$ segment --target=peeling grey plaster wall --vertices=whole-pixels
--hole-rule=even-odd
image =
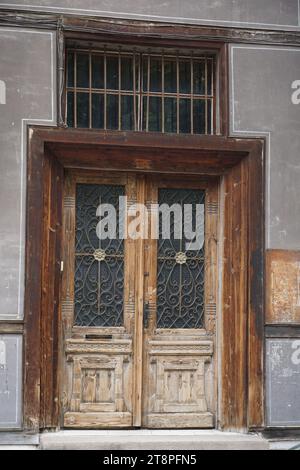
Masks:
[[[230,99],[231,111],[231,135],[263,136],[267,139],[266,170],[266,249],[300,249],[300,103],[293,103],[292,98],[295,91],[292,87],[294,83],[300,79],[300,48],[295,48],[235,45],[231,47],[231,95]]]
[[[0,429],[16,429],[21,427],[22,421],[21,408],[22,410],[22,404],[21,400],[22,396],[22,336],[18,335],[0,335]]]
[[[270,426],[299,426],[300,422],[300,408],[299,401],[300,379],[300,338],[295,339],[271,339],[267,340],[267,379],[266,390],[267,412],[267,421]]]
[[[9,2],[1,0],[0,5],[4,8],[15,8],[47,12],[54,12],[112,17],[166,21],[199,24],[211,24],[227,26],[262,27],[260,28],[298,29],[300,25],[299,20],[299,4],[298,0],[207,0],[188,1],[176,0],[141,0],[137,1],[131,0],[89,0],[36,0],[18,0]]]
[[[56,51],[55,40],[55,33],[28,30],[0,28],[0,41],[1,45],[0,64],[0,83],[2,83],[2,92],[0,96],[0,320],[9,319],[22,319],[23,313],[24,281],[24,251],[25,217],[26,180],[26,150],[27,128],[28,123],[44,125],[56,124],[55,67],[55,55]]]
[[[51,32],[4,28],[0,28],[0,199],[0,320],[18,320],[23,318],[24,279],[25,214],[26,188],[26,145],[28,124],[56,125],[56,92],[55,88],[56,66],[56,34]],[[0,335],[0,429],[15,429],[22,426],[22,335]]]

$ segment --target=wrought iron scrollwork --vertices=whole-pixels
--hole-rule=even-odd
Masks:
[[[160,216],[159,231],[158,252],[157,287],[157,328],[199,328],[203,327],[204,317],[204,254],[204,246],[196,250],[189,250],[189,242],[184,235],[184,229],[182,228],[183,237],[180,239],[175,239],[174,220],[171,216],[170,238],[163,240],[162,233],[162,221]],[[196,204],[204,204],[205,200],[205,192],[200,190],[180,189],[159,189],[159,204],[168,204],[169,207],[175,204],[180,204],[182,208],[186,204],[192,205],[192,218],[195,219]],[[204,214],[203,216],[203,231],[204,229]]]
[[[76,192],[76,227],[75,256],[75,319],[73,323],[77,326],[94,327],[111,327],[123,325],[124,261],[124,241],[118,238],[119,228],[117,222],[116,238],[112,239],[100,240],[97,235],[96,230],[99,219],[96,214],[99,204],[112,204],[118,213],[119,196],[123,196],[125,191],[123,186],[88,184],[78,184]]]

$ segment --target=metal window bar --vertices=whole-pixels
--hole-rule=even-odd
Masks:
[[[146,116],[146,130],[148,133],[149,129],[149,118],[150,100],[150,89],[151,83],[150,79],[151,69],[151,57],[149,53],[147,63],[147,97]],[[142,65],[143,67],[143,62]],[[143,89],[142,92],[144,91]]]
[[[191,103],[190,107],[191,111],[190,110],[191,116],[191,134],[194,134],[194,100],[193,96],[194,92],[194,67],[193,54],[191,57],[190,68],[191,66]]]
[[[164,133],[165,131],[165,123],[164,125],[165,117],[165,108],[164,110],[165,102],[164,94],[165,92],[165,81],[164,76],[165,72],[164,65],[164,52],[162,52],[161,61],[162,59],[161,68],[161,75],[162,91],[161,106],[162,114],[161,119],[162,117],[161,124],[161,132]]]
[[[77,54],[75,51],[74,56],[74,127],[77,128]]]
[[[211,77],[211,81],[212,93],[214,97],[216,93],[215,72],[215,69],[213,61],[212,60],[211,69],[212,73]],[[216,125],[215,116],[215,110],[213,104],[215,102],[211,101],[210,103],[211,111],[211,134],[213,133]]]
[[[141,98],[142,79],[141,68],[141,58],[139,54],[138,57],[138,73],[137,82],[139,87],[138,91],[139,93],[137,98],[138,100],[138,109],[137,116],[138,118],[136,131],[139,131],[142,127],[143,104],[143,100]],[[135,75],[134,74],[134,79],[136,79]],[[136,74],[136,70],[135,68],[135,72]]]
[[[176,116],[177,120],[176,125],[177,123],[177,134],[181,133],[180,132],[180,102],[179,95],[180,85],[179,66],[179,58],[180,57],[176,56],[176,91],[177,89],[176,96],[176,106],[177,112]]]
[[[104,111],[103,109],[104,115],[104,130],[108,129],[107,128],[107,56],[105,51],[104,53],[104,75]]]
[[[93,124],[92,121],[92,90],[91,92],[92,84],[92,54],[89,54],[89,129],[92,129]]]
[[[133,89],[133,104],[134,122],[134,129],[136,132],[137,128],[137,124],[136,107],[136,75],[135,77],[136,71],[136,55],[135,50],[133,54],[132,65],[132,71]]]
[[[73,127],[78,128],[78,115],[77,92],[85,92],[89,94],[89,128],[93,129],[92,110],[92,98],[94,93],[103,95],[104,106],[103,127],[107,131],[107,95],[113,95],[118,96],[118,129],[122,131],[122,96],[133,96],[133,113],[132,126],[134,131],[149,131],[150,97],[157,97],[161,98],[161,132],[165,132],[165,98],[172,98],[176,99],[176,133],[180,134],[180,99],[190,99],[191,128],[190,133],[195,134],[194,107],[195,100],[205,100],[205,127],[202,133],[206,134],[215,132],[216,124],[215,120],[216,92],[216,84],[215,61],[213,57],[208,55],[195,56],[193,52],[188,56],[180,54],[178,50],[176,54],[169,54],[164,51],[160,53],[149,51],[140,52],[136,50],[132,52],[117,50],[108,50],[105,46],[102,50],[68,49],[66,53],[73,53],[73,86],[66,85],[66,93],[68,98],[68,92],[73,92]],[[89,55],[89,88],[77,87],[77,53],[83,53]],[[107,57],[118,56],[118,90],[107,89]],[[92,55],[103,56],[103,88],[94,88],[92,81]],[[150,91],[150,85],[151,67],[153,58],[161,60],[161,80],[162,86],[161,91]],[[176,92],[166,92],[165,73],[165,60],[175,60],[176,78]],[[190,93],[180,92],[180,60],[185,60],[190,59]],[[122,57],[132,58],[132,90],[122,90]],[[204,94],[195,93],[194,80],[194,63],[204,61]],[[211,90],[208,90],[208,60],[210,64],[210,74]],[[145,65],[146,63],[146,86],[144,90]],[[210,106],[210,123],[208,123],[208,106]],[[70,75],[70,69],[66,74]]]
[[[205,134],[207,135],[208,128],[207,124],[208,114],[208,103],[206,99],[205,101]],[[207,78],[208,80],[207,71],[208,73],[207,66],[207,60],[205,60],[205,96],[207,96],[208,89],[207,88]]]
[[[119,87],[118,94],[118,130],[121,130],[121,110],[122,112],[121,105],[121,52],[119,49],[118,60],[118,89]]]

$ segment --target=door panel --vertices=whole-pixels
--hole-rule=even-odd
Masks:
[[[215,370],[215,335],[217,276],[217,240],[218,194],[216,181],[209,183],[198,178],[162,177],[129,173],[112,173],[69,170],[65,180],[64,213],[63,271],[61,298],[61,366],[62,426],[69,428],[114,428],[121,427],[182,428],[186,427],[205,428],[213,427],[216,401]],[[187,237],[177,240],[174,235],[183,222],[171,219],[171,237],[162,237],[163,227],[157,211],[157,204],[189,204],[191,209],[190,218],[194,219],[196,203],[200,208],[198,215],[204,243],[193,250]],[[112,204],[117,216],[114,237],[103,240],[96,235],[100,214],[97,210],[100,204]],[[141,204],[138,214],[147,219],[146,236],[122,237],[134,216],[137,203]],[[124,216],[120,218],[119,196],[127,196]]]
[[[158,428],[213,427],[215,409],[214,358],[216,299],[217,227],[217,207],[218,195],[216,187],[197,182],[151,177],[148,186],[148,208],[155,204],[189,204],[194,218],[197,203],[201,206],[199,219],[205,242],[194,250],[184,237],[177,241],[175,234],[183,220],[177,220],[174,216],[171,226],[171,237],[163,240],[163,230],[162,219],[154,213],[151,224],[160,227],[158,240],[147,240],[145,250],[145,306],[147,318],[144,330],[144,381],[143,422],[144,426]]]
[[[136,186],[135,179],[129,175],[116,174],[112,176],[99,175],[73,171],[69,173],[66,179],[64,205],[64,266],[61,310],[63,327],[62,334],[63,353],[62,366],[63,426],[68,427],[97,428],[106,427],[127,427],[132,425],[133,343],[133,323],[135,316],[135,249],[133,241],[120,239],[118,222],[116,228],[116,237],[108,240],[98,240],[96,229],[99,218],[96,214],[99,203],[112,204],[118,214],[119,196],[127,196],[130,201],[136,200]]]

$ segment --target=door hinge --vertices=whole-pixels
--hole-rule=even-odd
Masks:
[[[60,272],[63,272],[64,270],[64,263],[62,260],[60,263]]]

